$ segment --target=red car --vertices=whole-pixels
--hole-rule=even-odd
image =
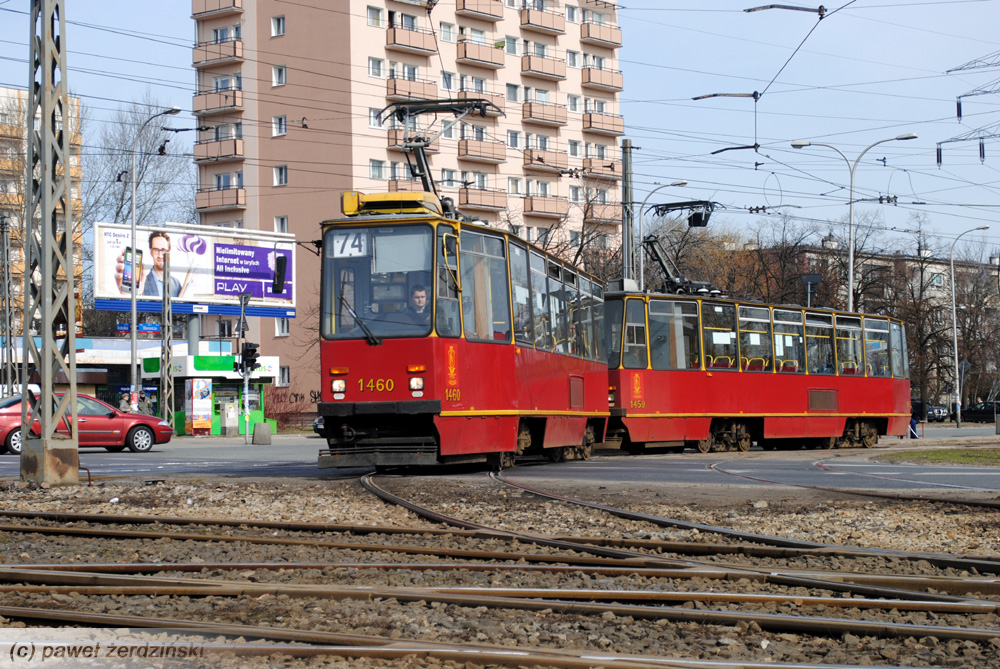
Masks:
[[[168,443],[173,435],[173,430],[168,422],[157,417],[134,413],[125,413],[93,397],[80,394],[78,398],[78,435],[79,447],[102,447],[111,452],[119,452],[127,448],[133,452],[149,452],[155,444]],[[19,455],[22,449],[21,426],[21,396],[0,399],[0,453],[7,452]],[[58,431],[65,432],[65,424],[61,421]]]

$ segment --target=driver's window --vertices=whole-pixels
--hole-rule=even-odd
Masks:
[[[78,415],[106,415],[110,411],[104,406],[95,401],[85,397],[77,397],[78,407],[77,406]]]

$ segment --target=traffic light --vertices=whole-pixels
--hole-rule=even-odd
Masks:
[[[258,349],[259,345],[254,343],[245,342],[242,347],[241,356],[243,367],[248,374],[253,372],[257,366],[257,360],[259,357]]]

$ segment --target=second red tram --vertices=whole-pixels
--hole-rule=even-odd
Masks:
[[[807,446],[875,446],[880,435],[906,435],[910,418],[910,394],[905,332],[901,322],[886,317],[682,295],[627,293],[607,294],[606,309],[611,414],[606,441],[634,454],[649,446],[692,447],[699,451],[748,450],[754,441],[766,449]]]
[[[596,280],[508,233],[456,219],[431,193],[393,193],[366,195],[350,191],[343,196],[344,218],[323,222],[320,333],[322,388],[318,412],[323,418],[328,448],[320,452],[319,467],[423,465],[488,459],[495,468],[510,466],[517,454],[538,452],[554,460],[589,457],[593,443],[602,441],[608,413],[607,374],[603,344],[603,288]]]

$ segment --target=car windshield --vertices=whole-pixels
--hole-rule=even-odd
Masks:
[[[324,292],[322,320],[322,336],[328,339],[347,339],[422,336],[430,334],[433,308],[432,255],[434,238],[432,227],[424,224],[411,224],[371,227],[337,227],[326,230],[323,242],[323,270]]]
[[[16,397],[11,397],[0,399],[0,409],[8,408],[15,405],[20,404],[22,398],[18,396]]]

